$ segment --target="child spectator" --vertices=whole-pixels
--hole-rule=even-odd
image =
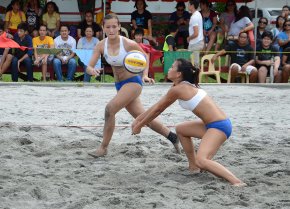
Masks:
[[[48,60],[49,54],[38,54],[37,49],[38,48],[54,48],[54,41],[52,37],[48,36],[47,35],[47,26],[43,25],[42,24],[39,28],[39,36],[32,39],[34,51],[35,60],[34,63],[35,65],[42,66],[42,80],[45,81],[46,81],[46,77],[50,77],[48,76],[47,75],[47,70]]]
[[[178,31],[176,35],[175,36],[175,43],[178,43],[178,39],[181,38],[182,38],[183,42],[183,48],[187,49],[188,47],[187,37],[189,36],[188,30],[188,26],[190,18],[190,16],[191,16],[189,12],[185,10],[186,8],[185,3],[183,2],[178,2],[176,5],[176,11],[172,13],[171,14],[169,20],[170,25],[174,24],[175,25],[178,27]]]
[[[25,11],[28,27],[28,33],[32,35],[33,30],[36,29],[38,30],[40,25],[40,16],[42,12],[42,10],[40,7],[40,5],[39,0],[28,0],[25,6],[24,7],[24,13]]]
[[[45,6],[43,13],[44,13],[42,17],[43,24],[47,26],[48,31],[48,35],[54,38],[55,37],[59,35],[60,19],[59,11],[58,7],[55,2],[49,1]]]
[[[75,54],[72,50],[76,49],[76,40],[72,37],[69,34],[69,29],[67,25],[62,25],[60,28],[60,35],[54,39],[55,48],[58,48],[63,49],[61,53],[57,54],[55,58],[53,60],[53,67],[57,77],[58,82],[59,81],[63,81],[62,72],[62,65],[67,65],[67,78],[68,82],[73,80],[75,71],[77,66],[75,58],[74,59]]]
[[[24,64],[27,71],[27,80],[31,82],[33,81],[33,76],[32,57],[33,53],[32,46],[32,39],[29,34],[27,36],[28,28],[27,23],[20,23],[17,27],[17,33],[14,34],[14,41],[20,45],[20,46],[29,47],[24,50],[15,48],[17,49],[14,50],[12,61],[11,70],[12,81],[15,82],[19,81],[18,80],[18,76],[20,71],[20,65]],[[11,50],[9,53],[11,54]]]
[[[96,45],[99,41],[96,37],[92,36],[94,35],[94,31],[92,26],[88,25],[85,29],[85,37],[81,37],[78,41],[77,45],[77,49],[88,49],[93,50]],[[83,67],[84,69],[84,82],[90,82],[91,78],[91,74],[90,76],[86,71],[87,67],[87,64],[84,64],[80,58],[78,60],[79,65]]]
[[[13,35],[17,32],[17,26],[21,23],[27,22],[26,21],[26,17],[23,11],[20,10],[20,1],[18,0],[12,0],[11,4],[7,7],[7,11],[5,17],[5,30]]]
[[[137,28],[134,33],[134,40],[138,43],[148,44],[149,46],[150,42],[146,39],[144,37],[144,32],[143,28]]]
[[[9,48],[0,48],[0,82],[2,79],[2,74],[4,74],[6,72],[10,65],[13,57],[11,54],[8,54],[9,50]],[[4,25],[2,24],[0,24],[0,36],[2,36],[4,32]]]
[[[87,27],[88,26],[92,26],[93,30],[93,36],[97,37],[98,39],[101,38],[102,34],[102,30],[101,26],[94,22],[93,18],[93,14],[94,15],[92,11],[86,11],[85,14],[85,18],[78,26],[77,32],[77,36],[78,38],[85,37],[85,30]]]
[[[280,65],[280,59],[279,52],[278,48],[277,48],[272,45],[273,35],[270,31],[264,31],[261,37],[261,41],[260,45],[257,46],[257,56],[256,61],[258,72],[258,82],[261,83],[266,83],[266,77],[270,75],[270,70],[271,66],[273,67],[274,71],[274,78],[275,82],[279,82],[279,74],[278,69]]]
[[[254,59],[253,48],[249,45],[248,40],[248,34],[245,32],[241,32],[238,37],[238,41],[236,43],[235,41],[231,42],[223,49],[215,54],[211,61],[213,64],[216,59],[219,56],[225,55],[225,54],[229,53],[231,60],[230,71],[231,69],[231,83],[237,82],[236,81],[236,76],[237,78],[239,72],[245,72],[249,75],[250,79],[250,83],[256,83],[257,79],[257,71],[256,67],[253,66],[255,62]],[[235,53],[232,52],[237,52]]]
[[[171,24],[169,27],[169,33],[165,38],[164,44],[163,47],[163,51],[176,51],[177,49],[175,39],[175,37],[178,32],[178,26],[175,24]]]

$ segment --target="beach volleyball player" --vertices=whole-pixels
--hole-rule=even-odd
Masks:
[[[125,108],[134,118],[146,111],[145,110],[139,98],[142,90],[142,82],[154,82],[154,80],[148,77],[148,63],[146,68],[143,72],[142,77],[138,74],[132,73],[125,69],[124,64],[124,58],[128,52],[135,50],[145,53],[138,44],[134,41],[120,35],[119,36],[120,24],[118,17],[114,14],[109,14],[105,16],[103,24],[103,29],[107,37],[98,43],[95,48],[92,56],[87,68],[87,73],[98,76],[101,70],[93,69],[100,55],[103,55],[107,62],[107,63],[111,65],[113,71],[117,93],[108,103],[105,108],[105,122],[103,132],[103,139],[101,144],[94,153],[88,153],[93,157],[99,157],[107,154],[108,147],[114,131],[115,125],[115,114],[123,108]],[[153,120],[148,126],[155,131],[170,140],[174,146],[177,152],[179,152],[177,135],[169,130],[170,129],[162,124],[157,120]]]

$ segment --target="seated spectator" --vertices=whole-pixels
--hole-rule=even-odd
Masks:
[[[88,26],[92,26],[93,30],[93,36],[99,39],[102,38],[102,30],[101,26],[94,22],[93,18],[93,14],[94,15],[92,11],[86,11],[85,14],[85,18],[78,26],[77,33],[77,37],[80,38],[85,37],[85,30],[87,27]]]
[[[172,13],[171,14],[169,20],[170,25],[174,24],[178,27],[178,31],[176,35],[175,36],[175,43],[178,43],[178,39],[181,38],[182,38],[183,42],[183,48],[188,48],[188,45],[187,38],[189,35],[188,30],[188,26],[191,14],[190,16],[190,14],[187,10],[186,12],[186,7],[184,2],[178,2],[176,5],[176,11]]]
[[[290,47],[289,47],[284,50],[284,52],[285,52],[282,57],[282,83],[288,83],[289,79],[290,71]]]
[[[17,27],[17,33],[14,34],[14,41],[20,45],[21,46],[29,47],[28,48],[24,50],[18,48],[14,49],[14,53],[13,54],[11,49],[9,53],[13,55],[11,69],[12,82],[16,82],[18,81],[18,77],[20,70],[20,65],[24,64],[27,71],[27,80],[31,82],[33,82],[33,73],[32,58],[33,52],[32,47],[33,47],[32,43],[32,39],[29,34],[28,36],[27,34],[28,32],[28,28],[27,23],[20,23]]]
[[[289,19],[284,22],[283,27],[284,30],[278,34],[277,39],[278,43],[280,47],[279,49],[281,53],[282,52],[287,48],[290,47],[290,21]]]
[[[146,39],[144,37],[144,32],[143,28],[137,28],[134,33],[134,41],[136,41],[138,43],[148,44],[149,46],[150,42]]]
[[[224,39],[228,32],[231,24],[235,19],[237,15],[238,11],[237,10],[237,6],[235,0],[228,0],[226,3],[225,8],[225,12],[224,12],[221,14],[219,19],[220,23],[220,27],[217,33],[217,40],[216,44],[215,51],[218,51],[223,43],[224,43]]]
[[[277,38],[279,33],[283,31],[283,25],[285,21],[285,18],[281,16],[278,16],[276,19],[276,27],[271,30],[272,33],[274,38],[273,39],[273,46],[277,47],[278,49],[279,47],[279,46]]]
[[[268,19],[264,17],[261,17],[258,22],[257,30],[256,45],[258,48],[262,43],[262,35],[266,30],[266,28],[268,24]]]
[[[290,10],[288,5],[286,5],[282,7],[282,11],[281,16],[285,18],[286,21],[289,17]]]
[[[178,32],[178,26],[176,24],[173,24],[169,25],[169,33],[165,38],[165,39],[163,47],[163,51],[176,51],[177,49],[175,39],[175,37]]]
[[[53,60],[53,67],[57,77],[58,82],[59,81],[63,81],[62,70],[62,65],[67,65],[67,81],[71,81],[73,80],[75,71],[77,66],[75,58],[74,59],[75,54],[72,50],[76,49],[76,40],[72,37],[69,34],[69,29],[67,25],[62,25],[60,28],[60,36],[56,37],[54,40],[55,48],[58,48],[63,49],[61,53],[57,54],[55,58]]]
[[[6,72],[10,65],[13,57],[10,53],[9,55],[8,53],[10,49],[8,48],[0,48],[0,82],[2,79],[2,74],[4,74]],[[0,36],[2,36],[4,32],[4,25],[2,24],[0,24]]]
[[[33,44],[34,52],[35,59],[34,64],[42,67],[42,80],[45,81],[46,81],[46,77],[50,77],[47,74],[47,70],[48,60],[49,54],[38,54],[37,49],[38,48],[54,48],[54,41],[52,37],[48,36],[47,35],[47,28],[45,25],[41,25],[39,28],[39,36],[32,39]]]
[[[27,21],[26,21],[28,25],[28,33],[32,35],[33,30],[36,29],[38,30],[40,25],[40,17],[42,13],[42,8],[41,10],[39,0],[28,0],[24,6],[24,13],[25,11]]]
[[[48,31],[48,35],[54,38],[55,36],[56,38],[59,34],[60,20],[60,16],[58,7],[55,2],[50,1],[45,5],[42,18],[43,24],[47,26]]]
[[[152,41],[152,14],[145,8],[148,6],[145,1],[146,0],[136,0],[134,7],[138,9],[131,13],[131,20],[133,28],[132,32],[132,36],[134,35],[134,31],[139,27],[143,28],[144,30],[144,37],[150,41],[151,39]]]
[[[251,20],[251,17],[249,8],[246,6],[241,6],[238,11],[237,17],[236,17],[235,21],[231,23],[229,31],[227,36],[227,40],[235,40],[239,39],[239,35],[241,32],[245,32],[247,33],[252,30],[254,29],[254,25]]]
[[[17,28],[17,26],[21,23],[27,22],[26,21],[26,17],[23,11],[20,10],[20,1],[18,0],[12,0],[9,6],[7,7],[7,11],[5,17],[5,28],[6,32],[8,32],[13,35],[18,31]]]
[[[85,30],[85,37],[80,38],[78,41],[77,45],[77,49],[88,49],[93,50],[96,45],[99,41],[96,37],[92,36],[94,35],[93,27],[89,25],[88,25]],[[81,59],[79,58],[78,62],[80,66],[82,66],[84,69],[84,82],[90,82],[91,78],[91,74],[90,76],[86,71],[87,67],[87,65],[83,63]]]
[[[217,17],[217,13],[214,11],[210,9],[211,3],[207,0],[201,0],[200,2],[201,14],[203,18],[203,32],[205,43],[204,50],[206,55],[209,51],[210,51],[213,45],[216,40],[216,35]]]
[[[237,78],[239,72],[246,72],[249,76],[250,83],[256,83],[257,81],[257,75],[258,73],[256,67],[253,66],[255,62],[254,57],[253,48],[249,45],[248,40],[248,34],[245,32],[241,32],[239,35],[238,40],[230,43],[223,49],[215,54],[211,61],[212,63],[220,56],[224,55],[228,53],[230,55],[231,59],[231,63],[230,67],[231,73],[231,83],[232,83],[236,82],[236,76]],[[234,51],[237,53],[230,53],[228,52],[233,52]]]
[[[270,75],[270,68],[273,67],[274,71],[274,79],[276,83],[279,82],[279,74],[278,70],[280,65],[280,59],[279,52],[278,48],[277,48],[272,45],[273,35],[270,31],[266,31],[262,34],[261,39],[261,43],[257,48],[257,53],[256,64],[258,71],[258,82],[261,83],[266,83],[266,77]]]
[[[102,7],[101,9],[102,11],[97,13],[96,16],[96,23],[100,25],[103,25],[104,12],[103,11],[104,6],[103,5],[103,1],[102,3]],[[113,14],[115,13],[111,11],[111,3],[108,1],[106,1],[105,8],[105,15],[109,14]]]

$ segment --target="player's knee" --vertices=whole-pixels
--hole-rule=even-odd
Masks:
[[[111,105],[110,103],[106,105],[105,110],[105,117],[109,117],[116,114],[115,109],[113,106],[114,105]]]
[[[197,166],[201,169],[206,170],[207,165],[206,167],[206,165],[208,160],[203,156],[197,155],[196,158],[195,162]]]
[[[178,124],[177,124],[175,128],[176,132],[177,135],[181,135],[182,129],[182,125]]]

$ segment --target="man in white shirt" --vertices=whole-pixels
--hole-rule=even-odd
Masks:
[[[188,9],[190,13],[192,13],[189,23],[189,35],[187,39],[189,43],[188,50],[193,52],[194,58],[194,64],[198,67],[199,67],[200,53],[204,46],[203,27],[202,16],[198,10],[197,12],[197,10],[199,6],[199,0],[189,0]]]
[[[76,49],[76,40],[71,36],[69,36],[69,30],[68,26],[64,25],[63,24],[60,28],[60,35],[54,39],[55,48],[59,48],[63,49],[61,53],[57,54],[53,61],[53,67],[57,77],[58,82],[59,81],[63,81],[62,72],[62,65],[67,65],[67,81],[71,81],[73,80],[77,65],[76,61],[74,58],[75,54],[72,50]]]

